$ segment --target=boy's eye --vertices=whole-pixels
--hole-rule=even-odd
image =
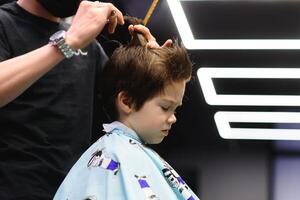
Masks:
[[[167,111],[169,110],[169,107],[161,106],[162,110]]]

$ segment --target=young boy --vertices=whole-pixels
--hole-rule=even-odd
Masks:
[[[106,111],[114,122],[103,125],[105,134],[86,151],[72,168],[55,195],[54,200],[80,200],[85,199],[100,200],[194,200],[198,198],[168,163],[163,160],[160,156],[147,146],[147,144],[158,144],[168,135],[172,125],[176,122],[175,111],[182,103],[186,84],[191,77],[192,65],[184,48],[176,42],[170,47],[150,49],[143,45],[144,43],[140,41],[141,37],[136,37],[129,45],[118,48],[113,54],[106,66],[103,73],[101,97]]]

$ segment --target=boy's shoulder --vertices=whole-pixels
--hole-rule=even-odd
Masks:
[[[140,143],[131,138],[125,136],[114,132],[112,133],[107,133],[104,135],[89,148],[83,155],[81,160],[88,164],[90,166],[99,165],[99,163],[105,163],[102,161],[112,162],[119,166],[120,164],[123,169],[138,170],[144,169],[144,163],[149,163],[151,161],[145,152],[144,146]]]
[[[143,146],[140,142],[136,141],[135,140],[120,133],[116,132],[109,132],[104,135],[89,148],[90,152],[91,151],[103,150],[106,154],[112,155],[115,157],[119,157],[121,158],[125,156],[142,154],[144,153]]]

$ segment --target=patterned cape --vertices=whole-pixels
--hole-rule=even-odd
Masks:
[[[161,158],[156,152],[144,145],[135,132],[121,123],[116,121],[110,124],[104,124],[104,130],[107,134],[103,136],[88,149],[81,157],[72,168],[59,188],[53,200],[147,200],[199,200],[199,199],[170,165]]]

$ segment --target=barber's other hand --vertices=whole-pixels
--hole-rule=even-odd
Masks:
[[[123,25],[124,21],[122,13],[111,3],[106,3],[97,1],[93,2],[89,1],[81,1],[80,5],[69,29],[66,35],[66,43],[70,45],[74,49],[80,49],[86,47],[103,29],[106,24],[108,24],[108,31],[112,34],[115,30],[117,24]]]
[[[132,35],[134,31],[141,32],[148,42],[147,45],[148,49],[149,48],[170,47],[172,45],[172,41],[173,40],[169,39],[161,46],[157,43],[155,37],[151,34],[149,29],[146,27],[142,25],[130,25],[128,28],[129,31],[131,35]]]

